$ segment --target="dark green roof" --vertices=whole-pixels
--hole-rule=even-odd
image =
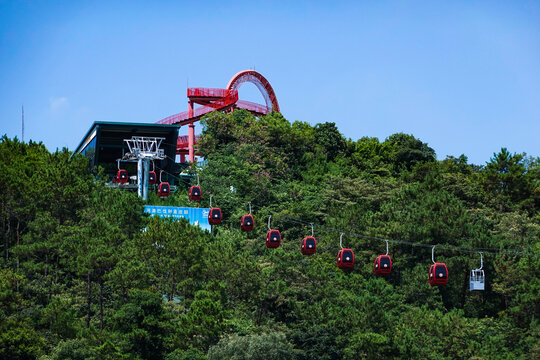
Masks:
[[[84,136],[79,144],[75,149],[74,153],[80,152],[82,150],[81,147],[93,131],[95,129],[99,126],[102,127],[116,127],[120,128],[127,127],[133,128],[134,127],[143,129],[146,128],[152,128],[156,129],[161,128],[165,129],[169,128],[180,128],[180,125],[169,125],[165,124],[145,123],[120,122],[95,121]]]

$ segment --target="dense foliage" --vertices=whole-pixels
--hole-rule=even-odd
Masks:
[[[540,159],[501,150],[484,166],[470,165],[464,155],[437,161],[434,150],[414,136],[400,133],[385,139],[365,138],[355,141],[344,138],[333,123],[311,125],[301,122],[290,123],[276,112],[259,119],[242,110],[230,114],[212,113],[207,117],[199,151],[207,160],[207,167],[198,170],[204,195],[200,205],[208,207],[209,193],[224,213],[224,222],[208,233],[185,222],[143,217],[142,204],[135,194],[106,187],[96,176],[88,173],[87,159],[64,150],[51,153],[41,144],[3,137],[0,141],[0,202],[2,262],[0,269],[0,359],[359,359],[363,358],[492,359],[540,358]],[[429,287],[426,272],[431,263],[431,249],[405,243],[446,245],[436,252],[436,259],[449,265],[449,284],[444,287]],[[488,248],[522,253],[483,252],[488,287],[482,292],[468,291],[468,271],[479,267],[479,254],[457,250],[465,248]],[[405,241],[389,245],[395,269],[388,277],[374,277],[372,267],[375,256],[385,252],[385,243],[372,237]],[[356,265],[352,271],[339,270],[335,263],[341,230],[345,232],[344,245],[355,250]],[[268,215],[272,215],[272,227],[281,229],[283,241],[278,249],[267,249],[264,244]],[[164,201],[151,196],[150,202],[176,206],[199,206],[187,200],[187,185]],[[309,223],[313,223],[318,244],[317,254],[308,256],[300,254],[300,238],[312,233]],[[247,202],[252,202],[256,229],[246,234],[239,230],[239,217],[247,212]]]

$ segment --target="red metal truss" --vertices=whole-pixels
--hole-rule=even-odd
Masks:
[[[237,90],[242,84],[246,82],[250,82],[257,86],[257,87],[265,99],[266,104],[266,108],[272,109],[272,111],[280,112],[279,105],[274,91],[272,87],[266,78],[259,73],[253,70],[244,70],[234,75],[227,85],[227,89],[232,90]]]
[[[200,106],[202,107],[195,108],[193,112],[193,116],[189,118],[189,111],[186,111],[164,118],[157,123],[161,124],[171,124],[184,125],[193,123],[199,121],[202,116],[216,110],[224,110],[222,109],[216,109],[210,106]],[[243,100],[237,100],[235,104],[233,104],[235,108],[241,109],[245,109],[259,116],[265,115],[272,111],[272,109],[260,104]]]
[[[186,148],[187,148],[188,144],[188,136],[186,135],[182,135],[184,136],[179,136],[177,142],[177,149]],[[195,143],[196,145],[200,137],[199,135],[195,136]]]
[[[234,75],[229,82],[226,89],[210,88],[187,88],[187,96],[189,100],[189,110],[184,112],[169,116],[157,122],[160,124],[170,124],[185,125],[189,124],[189,135],[179,137],[177,144],[177,153],[183,157],[187,152],[189,155],[189,161],[193,162],[195,153],[194,146],[196,142],[194,134],[194,123],[200,120],[202,116],[213,111],[228,111],[238,108],[245,109],[258,116],[265,115],[272,111],[280,111],[276,96],[272,87],[266,78],[259,73],[253,70],[244,70]],[[251,82],[258,88],[265,100],[265,105],[255,103],[238,99],[238,89],[244,82]],[[194,104],[202,105],[194,109]]]

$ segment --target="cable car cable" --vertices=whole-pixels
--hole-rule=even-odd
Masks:
[[[494,254],[520,255],[525,256],[540,256],[540,253],[536,254],[522,251],[515,249],[506,249],[484,248],[472,248],[457,246],[434,244],[444,250],[448,250],[467,253],[477,253],[482,251]],[[431,244],[426,244],[418,243],[402,240],[396,240],[355,233],[341,229],[332,228],[321,226],[317,226],[320,228],[327,231],[340,233],[342,232],[350,236],[367,239],[389,242],[417,247],[422,247],[429,248],[435,245]],[[310,223],[294,218],[292,218],[286,215],[277,214],[276,217],[287,218],[282,221],[304,225],[309,225]]]
[[[482,251],[494,254],[499,254],[527,256],[540,256],[540,253],[532,253],[516,249],[477,248],[473,248],[460,246],[444,245],[436,244],[440,249],[473,254]],[[359,238],[381,241],[390,242],[397,244],[407,245],[415,247],[422,247],[429,248],[433,246],[433,244],[416,243],[404,240],[389,239],[368,235],[360,234],[353,232],[335,228],[327,227],[320,225],[317,226],[320,228],[327,231],[339,233],[344,232],[345,234]],[[275,216],[282,219],[282,221],[308,226],[312,223],[308,222],[282,214],[276,214]],[[256,207],[264,208],[257,204],[252,204]],[[462,240],[469,240],[467,239],[459,239]]]
[[[318,225],[318,227],[324,230],[332,232],[343,233],[354,237],[380,241],[384,241],[388,244],[390,242],[397,244],[428,248],[436,246],[443,250],[447,250],[466,253],[477,253],[481,251],[493,254],[513,255],[522,256],[540,256],[540,253],[532,253],[523,251],[516,249],[477,248],[447,245],[417,243],[404,240],[387,239],[370,235],[360,234],[350,231]],[[275,216],[282,219],[283,221],[311,227],[312,223],[308,222],[282,214],[277,213]],[[166,171],[156,166],[159,169],[169,175],[187,184],[187,181]],[[249,202],[254,207],[264,208],[264,206]],[[217,186],[225,190],[226,186]]]

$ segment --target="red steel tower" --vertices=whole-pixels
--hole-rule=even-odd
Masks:
[[[188,132],[188,136],[179,136],[177,143],[177,153],[181,157],[183,163],[187,152],[189,162],[194,162],[195,158],[195,122],[199,121],[202,116],[215,110],[222,111],[231,111],[237,108],[242,108],[247,110],[256,115],[265,115],[272,111],[280,111],[277,99],[274,90],[266,78],[259,73],[253,70],[243,70],[233,76],[225,89],[207,88],[187,88],[187,96],[189,100],[189,106],[188,111],[172,115],[157,122],[159,124],[164,124],[189,125]],[[265,101],[265,105],[255,103],[238,99],[238,89],[245,82],[253,83],[260,91]],[[195,104],[202,105],[196,109]]]

